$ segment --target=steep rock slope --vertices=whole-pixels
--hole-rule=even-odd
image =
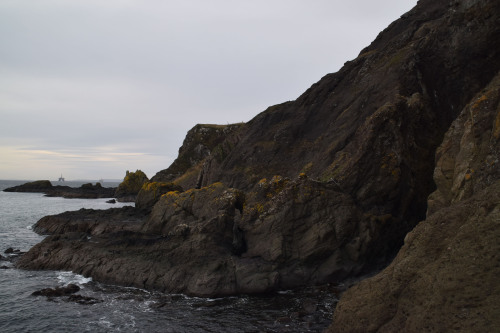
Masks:
[[[335,312],[330,332],[441,332],[457,330],[467,332],[492,332],[500,328],[500,284],[498,278],[500,274],[500,73],[490,85],[473,98],[450,128],[437,152],[437,163],[434,176],[438,188],[429,198],[429,217],[405,237],[405,244],[389,267],[374,277],[363,281],[346,292],[343,296]]]
[[[489,82],[500,66],[500,35],[498,27],[498,1],[447,1],[421,0],[416,7],[384,30],[370,46],[363,50],[355,60],[348,62],[339,72],[327,75],[296,100],[271,107],[246,124],[236,138],[232,138],[234,148],[227,150],[225,159],[209,158],[204,165],[202,186],[218,181],[242,190],[248,190],[263,177],[269,179],[276,175],[293,178],[303,171],[311,178],[323,181],[335,181],[344,193],[351,195],[356,203],[368,214],[392,216],[386,242],[397,243],[419,221],[425,218],[427,197],[436,188],[432,179],[434,164],[434,153],[448,127],[468,101]]]
[[[229,135],[236,132],[243,124],[218,125],[208,124],[198,124],[188,131],[182,145],[179,149],[179,154],[175,161],[166,169],[160,171],[150,180],[153,182],[164,182],[166,183],[173,182],[187,189],[201,186],[202,180],[200,171],[206,158],[213,154],[217,158],[221,158],[221,154],[223,150],[224,142]]]

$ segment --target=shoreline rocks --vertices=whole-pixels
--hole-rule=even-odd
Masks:
[[[43,193],[48,197],[61,197],[70,199],[77,198],[85,199],[108,198],[114,197],[116,189],[104,187],[98,182],[94,185],[90,183],[84,184],[78,188],[58,185],[54,187],[49,180],[41,180],[39,181],[29,182],[21,185],[8,188],[2,191],[9,192]]]

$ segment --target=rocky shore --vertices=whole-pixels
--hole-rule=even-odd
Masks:
[[[380,273],[357,284],[344,293],[334,315],[331,332],[461,331],[484,332],[500,327],[500,290],[499,275],[500,213],[500,96],[500,2],[492,0],[465,0],[443,1],[420,0],[416,7],[389,26],[355,60],[347,62],[339,72],[326,75],[296,100],[271,107],[243,125],[197,125],[189,132],[174,164],[148,180],[136,170],[122,188],[125,196],[141,188],[133,198],[137,206],[105,211],[84,210],[46,217],[35,224],[35,230],[50,235],[18,260],[18,268],[70,270],[103,282],[199,296],[218,296],[266,292],[327,283],[339,283],[347,279]]]

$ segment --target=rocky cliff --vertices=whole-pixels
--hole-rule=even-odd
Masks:
[[[151,180],[153,182],[164,182],[168,183],[172,182],[185,188],[199,188],[203,182],[201,170],[206,159],[211,155],[218,159],[222,159],[225,150],[232,147],[228,139],[229,135],[237,133],[243,124],[238,124],[223,125],[203,124],[199,124],[193,127],[187,134],[179,151],[178,158],[166,169],[158,172]]]
[[[491,332],[500,328],[500,230],[500,74],[496,75],[491,84],[474,97],[452,124],[436,154],[437,161],[434,176],[438,188],[429,198],[429,216],[406,236],[404,245],[393,262],[381,273],[354,286],[344,294],[335,312],[330,332],[441,332],[452,331],[475,332]]]
[[[493,255],[495,236],[482,237],[482,232],[495,229],[498,171],[498,140],[499,124],[496,76],[500,68],[500,2],[492,0],[431,1],[421,0],[416,7],[384,30],[355,60],[347,62],[339,72],[325,76],[296,100],[271,107],[247,123],[226,127],[198,125],[189,132],[175,162],[143,186],[143,193],[135,204],[144,206],[141,217],[124,229],[119,222],[127,223],[126,213],[114,213],[121,218],[97,219],[99,224],[72,230],[58,225],[69,223],[58,217],[44,222],[45,228],[53,233],[21,258],[18,265],[27,268],[69,269],[102,281],[205,296],[257,293],[336,281],[380,270],[401,250],[396,260],[383,272],[400,267],[402,276],[386,272],[374,278],[387,288],[383,293],[372,288],[372,279],[344,294],[332,329],[360,331],[402,327],[411,330],[423,327],[407,324],[405,317],[424,324],[424,310],[440,304],[422,292],[420,308],[400,305],[412,302],[414,294],[406,293],[405,282],[417,281],[413,289],[427,288],[426,293],[435,295],[447,285],[437,283],[448,277],[441,268],[449,264],[439,256],[466,243],[461,237],[473,223],[480,223],[476,252],[484,248],[486,259],[473,264],[477,271],[487,270],[486,260],[497,260]],[[464,246],[452,266],[457,269],[473,260]],[[415,261],[403,259],[404,266],[396,266],[405,253],[417,253]],[[482,293],[475,299],[471,296],[470,307],[486,302]],[[458,281],[468,286],[476,281],[463,274]],[[424,263],[432,276],[428,278],[418,270]],[[369,307],[358,306],[361,301],[376,307],[370,318]],[[437,321],[437,316],[431,311],[425,313]],[[492,290],[498,290],[498,283],[491,282]]]

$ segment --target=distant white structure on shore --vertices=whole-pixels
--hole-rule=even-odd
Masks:
[[[65,180],[65,179],[62,175],[62,173],[58,180],[60,182],[64,182]]]

